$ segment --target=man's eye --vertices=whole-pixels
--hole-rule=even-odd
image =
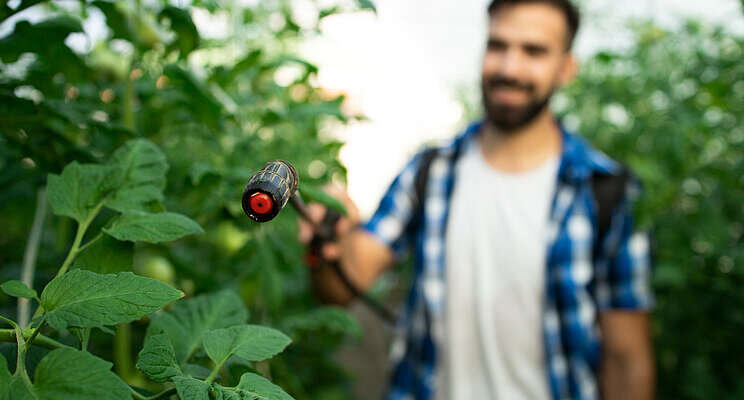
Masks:
[[[533,56],[541,56],[547,54],[547,49],[543,47],[539,46],[525,46],[525,51],[528,55]]]
[[[493,51],[497,51],[504,50],[506,47],[505,43],[497,41],[488,41],[487,45],[487,49]]]

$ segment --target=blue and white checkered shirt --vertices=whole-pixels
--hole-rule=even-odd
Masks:
[[[549,222],[550,236],[547,252],[543,332],[549,388],[554,399],[598,399],[597,371],[601,354],[598,314],[609,309],[646,310],[651,309],[649,240],[647,234],[633,229],[632,206],[640,191],[637,180],[629,180],[624,197],[614,212],[609,229],[595,255],[594,244],[598,229],[595,200],[592,192],[591,177],[594,172],[618,174],[621,166],[577,136],[562,128],[563,146]],[[415,207],[415,178],[423,153],[417,154],[394,180],[371,219],[365,224],[365,228],[393,249],[399,257],[412,246],[414,253],[414,276],[409,296],[397,325],[398,334],[391,350],[393,368],[388,400],[416,399],[421,400],[432,398],[441,332],[445,290],[445,235],[450,199],[455,183],[455,166],[466,143],[476,137],[482,125],[479,121],[471,125],[460,135],[440,148],[430,165],[428,182],[421,207]]]

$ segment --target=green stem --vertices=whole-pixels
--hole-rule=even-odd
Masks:
[[[119,376],[121,376],[124,381],[129,383],[134,376],[132,359],[131,354],[131,326],[127,323],[121,323],[116,326],[116,333],[114,337],[114,359],[115,369]]]
[[[58,277],[66,273],[72,262],[77,255],[81,251],[80,245],[89,225],[99,212],[103,205],[101,201],[92,211],[88,218],[83,221],[84,222],[79,223],[75,238],[66,258],[64,261],[62,266],[55,276]],[[92,239],[96,240],[97,238]]]
[[[78,253],[82,252],[87,248],[93,244],[97,241],[103,236],[103,232],[99,232],[94,238],[90,240],[79,248]]]
[[[59,342],[44,335],[40,334],[34,339],[33,345],[49,349],[51,350],[61,348],[72,348],[72,347]],[[0,342],[11,342],[16,341],[16,334],[14,329],[0,329]]]
[[[45,322],[45,314],[44,314],[38,325],[34,330],[30,337],[26,342],[25,345],[24,352],[29,348],[36,338],[40,333],[40,331]]]
[[[17,344],[17,357],[16,374],[20,374],[23,382],[29,392],[33,393],[33,384],[30,379],[26,370],[25,365],[26,346],[27,342],[24,341],[23,333],[19,326],[15,322],[4,317],[0,317],[1,318],[12,326],[15,333],[15,337]]]
[[[227,358],[225,358],[216,365],[209,375],[205,380],[205,382],[210,382],[214,381],[214,380],[224,364],[227,360]]]
[[[92,328],[84,328],[83,330],[82,337],[81,350],[86,351],[87,351],[88,346],[91,332]]]
[[[145,396],[139,393],[130,386],[130,389],[134,398],[138,400],[157,400],[165,398],[174,395],[177,391],[175,387],[164,390],[158,393],[151,396]]]
[[[32,225],[24,255],[21,279],[28,287],[33,288],[36,261],[41,238],[41,234],[46,213],[46,191],[45,187],[41,187],[38,191],[36,208]],[[30,299],[23,298],[19,298],[17,307],[18,323],[22,330],[28,326],[30,313]]]

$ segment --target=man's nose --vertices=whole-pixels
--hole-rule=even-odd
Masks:
[[[525,70],[524,59],[523,55],[516,49],[508,49],[504,54],[500,68],[500,72],[503,76],[511,78],[519,79]]]

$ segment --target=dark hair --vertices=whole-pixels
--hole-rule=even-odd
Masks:
[[[571,48],[573,42],[579,27],[580,21],[580,17],[579,10],[568,0],[492,0],[488,7],[488,12],[492,17],[501,7],[527,3],[542,3],[550,5],[561,11],[565,16],[568,28],[567,48]]]

